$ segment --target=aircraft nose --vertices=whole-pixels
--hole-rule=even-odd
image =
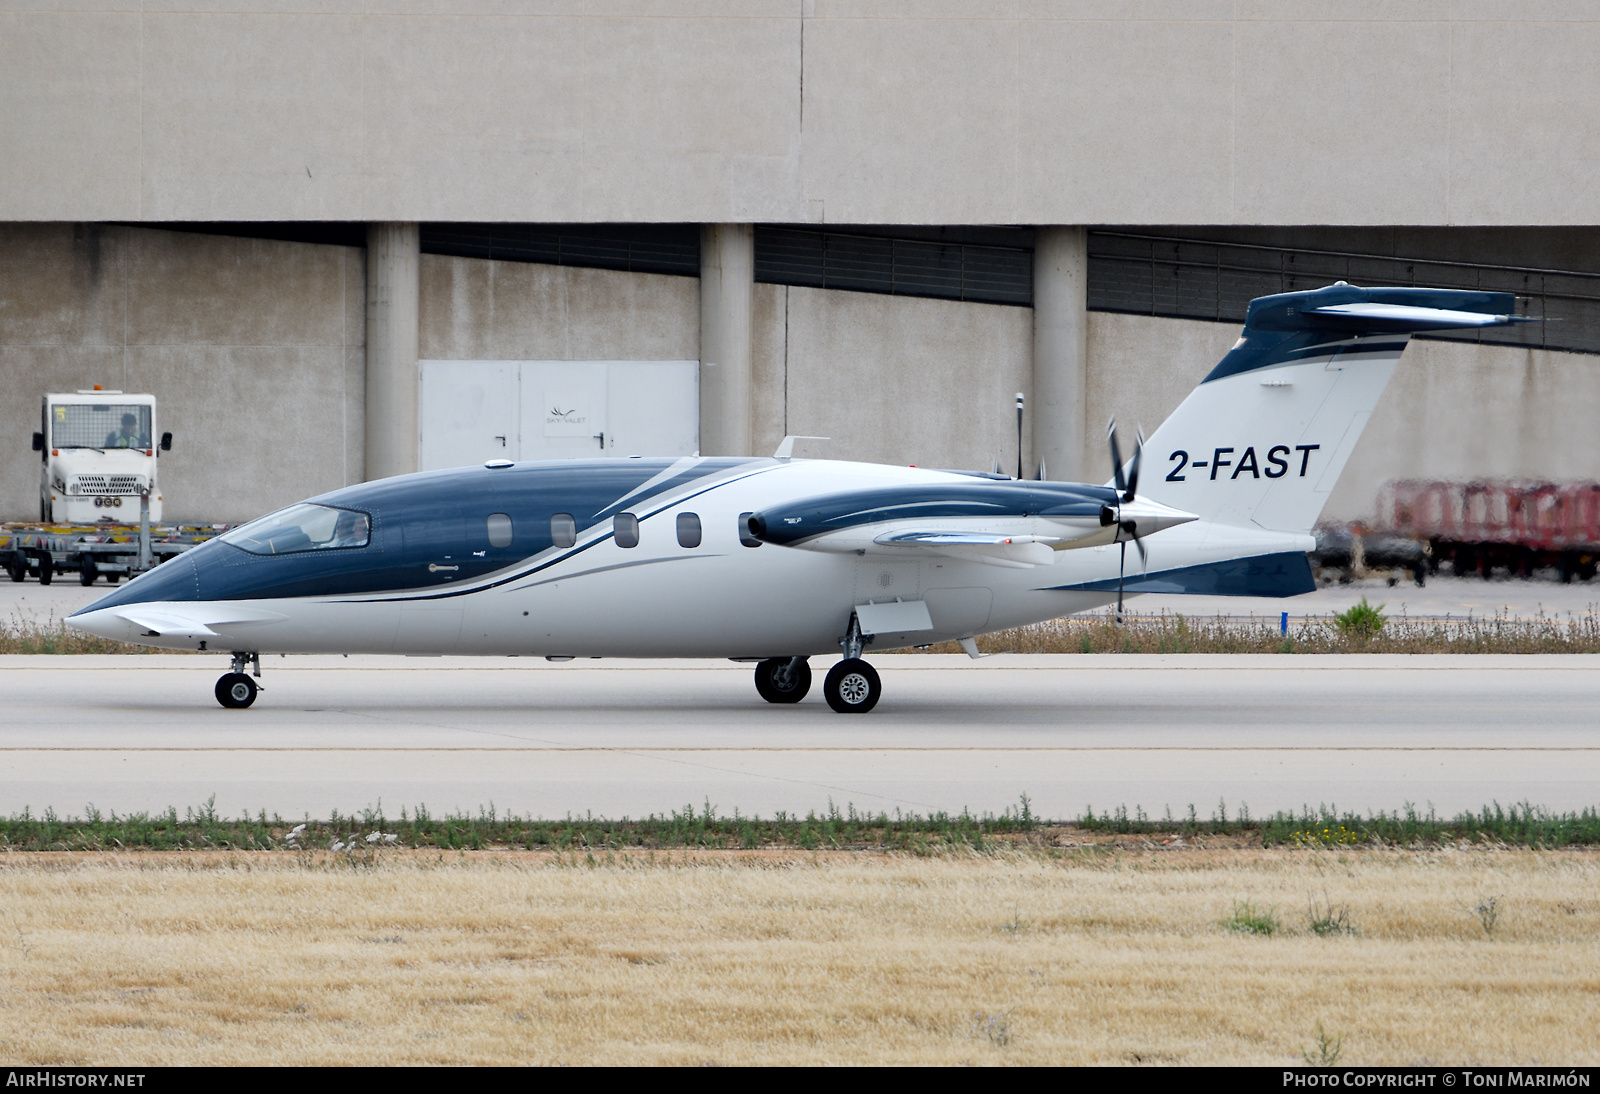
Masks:
[[[130,641],[133,637],[133,625],[113,608],[103,608],[97,609],[93,605],[75,613],[64,622],[73,629],[97,637],[118,641]]]

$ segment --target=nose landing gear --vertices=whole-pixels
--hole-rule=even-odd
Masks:
[[[770,703],[779,704],[798,703],[808,692],[812,682],[812,675],[807,660],[803,657],[771,658],[759,663],[755,670],[755,686],[761,697]]]
[[[232,653],[232,669],[217,680],[214,691],[217,700],[223,708],[236,709],[248,708],[255,700],[261,687],[256,682],[260,675],[259,653],[236,652]],[[254,679],[244,671],[247,667],[252,668]]]

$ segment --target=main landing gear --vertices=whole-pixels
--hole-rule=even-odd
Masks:
[[[847,634],[839,643],[845,658],[830,669],[824,681],[824,696],[829,706],[836,712],[844,714],[868,712],[874,708],[881,696],[881,684],[878,674],[861,656],[867,641],[861,632],[856,616],[852,613]]]
[[[261,687],[256,682],[260,675],[259,653],[236,652],[232,654],[232,670],[220,677],[215,686],[215,697],[224,708],[237,709],[246,708],[252,705]],[[247,667],[252,669],[255,680],[244,671]]]

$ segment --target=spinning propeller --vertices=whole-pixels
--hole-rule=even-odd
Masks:
[[[1137,523],[1132,519],[1123,519],[1122,506],[1135,500],[1140,470],[1144,440],[1142,431],[1138,431],[1135,451],[1125,476],[1114,418],[1108,422],[1107,434],[1114,474],[1114,481],[1118,497],[1116,505],[1102,506],[1099,523],[1104,527],[1117,526],[1117,537],[1121,551],[1119,571],[1116,621],[1119,626],[1123,623],[1123,591],[1125,572],[1127,542],[1132,539],[1139,553],[1142,567],[1147,566],[1147,548],[1137,536]]]

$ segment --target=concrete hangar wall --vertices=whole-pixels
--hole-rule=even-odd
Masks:
[[[1291,3],[775,3],[407,5],[390,10],[334,3],[189,5],[184,12],[42,4],[0,14],[0,342],[0,414],[21,448],[43,390],[100,383],[157,391],[180,445],[165,465],[173,515],[238,520],[308,493],[416,464],[418,360],[699,360],[703,450],[763,451],[786,431],[835,437],[818,455],[984,467],[1012,456],[1009,395],[1027,391],[1034,421],[1023,458],[1060,474],[1103,475],[1098,426],[1110,412],[1153,426],[1236,337],[1235,301],[1214,315],[1126,286],[1124,245],[1173,248],[1180,281],[1205,264],[1195,247],[1229,242],[1267,255],[1384,256],[1477,271],[1559,273],[1574,292],[1540,294],[1539,305],[1587,313],[1600,217],[1600,73],[1590,63],[1600,30],[1587,5],[1396,3],[1328,17],[1322,5]],[[1600,400],[1581,338],[1557,348],[1418,343],[1329,510],[1355,516],[1390,473],[1600,475],[1588,425]],[[756,278],[760,234],[784,228],[1026,252],[1028,298],[999,301]],[[419,224],[701,225],[697,276],[424,251]],[[33,464],[7,451],[0,468],[0,516],[33,512]]]

